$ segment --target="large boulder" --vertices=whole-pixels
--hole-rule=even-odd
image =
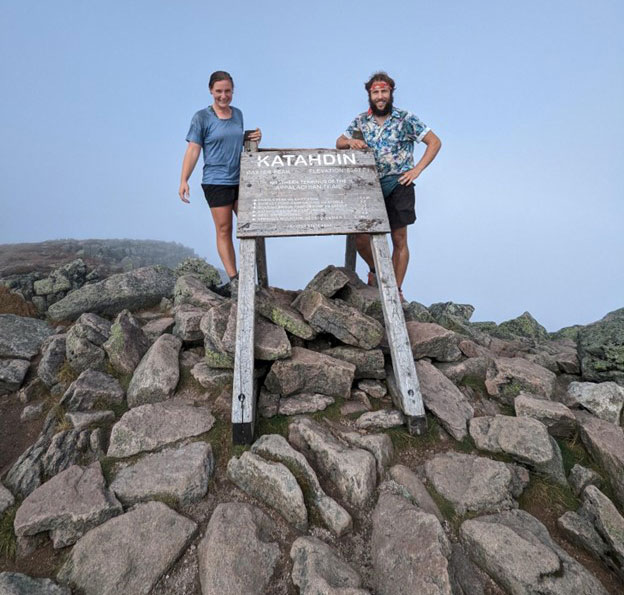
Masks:
[[[42,343],[48,337],[54,334],[54,330],[44,321],[28,317],[23,317],[12,314],[0,314],[0,358],[7,358],[30,359],[38,353]]]
[[[624,307],[608,314],[599,321],[579,329],[578,336],[578,349],[581,365],[583,379],[594,382],[613,381],[624,386]]]
[[[171,297],[175,283],[175,275],[172,270],[161,266],[153,266],[136,269],[129,272],[113,275],[102,281],[79,288],[48,308],[48,314],[53,321],[74,320],[85,312],[91,312],[103,315],[115,316],[124,309],[133,311],[151,307],[159,304],[163,297]]]
[[[266,386],[270,392],[277,393],[286,396],[298,393],[319,393],[327,395],[348,398],[350,393],[355,371],[354,365],[320,353],[293,346],[291,358],[274,362],[265,381]]]
[[[451,586],[448,572],[448,559],[451,553],[450,544],[439,521],[436,517],[417,508],[405,498],[382,491],[372,517],[373,524],[371,540],[371,550],[374,572],[375,592],[381,595],[400,595],[408,593],[420,593],[452,595]]]
[[[552,539],[544,525],[525,511],[515,510],[465,521],[460,528],[460,540],[473,561],[486,572],[509,593],[519,594],[546,593],[553,595],[607,595],[606,591],[595,577],[558,545]]]
[[[535,418],[545,425],[552,436],[566,438],[572,435],[576,428],[576,420],[571,410],[561,403],[542,399],[536,398],[526,393],[521,393],[514,399],[514,407],[517,416],[523,416]]]
[[[257,507],[244,503],[230,502],[220,504],[215,508],[198,548],[199,577],[203,595],[262,595],[268,592],[273,574],[280,557],[279,544],[271,540],[273,521]]]
[[[484,416],[471,419],[469,423],[469,432],[478,449],[488,452],[506,454],[522,464],[527,465],[534,470],[550,477],[556,482],[562,485],[567,486],[560,449],[556,442],[548,433],[546,426],[537,420],[529,417],[516,417],[497,415],[493,417]]]
[[[34,578],[20,573],[8,572],[0,572],[0,593],[3,595],[72,595],[69,588],[60,586],[50,579]]]
[[[20,359],[0,359],[0,395],[7,394],[16,391],[21,387],[30,365],[28,360]]]
[[[337,346],[322,350],[322,353],[329,356],[355,365],[354,379],[382,379],[386,377],[384,354],[380,348],[368,350],[350,346]]]
[[[132,374],[146,352],[149,348],[150,342],[145,334],[136,318],[127,310],[123,310],[117,317],[110,329],[110,336],[102,346],[106,352],[112,365],[119,373],[127,375]]]
[[[15,534],[19,537],[32,536],[42,532],[49,532],[56,549],[71,545],[89,530],[101,524],[110,518],[123,512],[121,505],[106,486],[99,462],[85,468],[75,465],[60,473],[33,491],[23,502],[17,511],[14,523]]]
[[[60,405],[68,411],[89,411],[106,407],[122,405],[125,399],[124,392],[118,380],[112,376],[96,370],[87,369],[68,387],[61,400]]]
[[[262,288],[256,292],[255,303],[257,312],[275,324],[280,326],[293,335],[301,338],[305,340],[310,340],[316,338],[316,333],[309,324],[307,324],[300,313],[290,305],[290,300],[284,300],[281,294],[275,290]]]
[[[587,410],[603,420],[611,422],[619,425],[624,405],[624,386],[620,386],[614,382],[603,382],[599,383],[583,382],[572,382],[568,386],[566,395],[570,406],[579,406]]]
[[[458,347],[459,340],[457,335],[453,332],[448,330],[437,324],[424,322],[407,322],[406,325],[412,352],[414,359],[421,359],[425,357],[437,360],[443,362],[450,362],[459,360],[462,356],[461,352]]]
[[[59,573],[58,579],[87,595],[117,595],[123,593],[149,593],[159,579],[173,564],[189,544],[198,529],[196,523],[175,512],[159,501],[139,504],[127,513],[112,519],[90,531],[77,542]]]
[[[141,360],[136,369],[129,384],[127,393],[128,405],[132,407],[149,403],[163,402],[171,397],[179,381],[179,353],[182,346],[182,341],[173,335],[165,334],[158,338]]]
[[[66,334],[58,334],[50,337],[42,346],[42,356],[37,369],[37,374],[48,388],[50,388],[59,383],[59,374],[64,364],[66,356]]]
[[[83,313],[76,323],[69,329],[66,339],[66,355],[68,363],[75,372],[80,373],[90,368],[97,369],[104,369],[106,356],[103,346],[110,336],[111,322],[93,313]]]
[[[549,337],[548,331],[540,324],[533,317],[529,312],[525,312],[517,318],[500,323],[496,330],[496,335],[505,338],[518,336],[541,341],[548,339]]]
[[[174,291],[174,306],[189,305],[201,308],[207,310],[223,302],[224,298],[213,291],[197,275],[191,274],[187,274],[179,276],[175,284]],[[212,282],[211,287],[217,287]]]
[[[485,384],[488,394],[499,398],[509,405],[513,404],[513,399],[522,391],[530,392],[542,396],[547,399],[551,398],[555,387],[556,377],[554,373],[539,365],[522,358],[501,357],[494,360],[492,365],[487,372]]]
[[[139,453],[152,451],[169,444],[206,433],[210,430],[215,423],[215,419],[206,407],[198,407],[176,400],[171,400],[164,403],[148,404],[136,407],[125,413],[113,428],[111,432],[108,456],[119,458],[128,457]]]

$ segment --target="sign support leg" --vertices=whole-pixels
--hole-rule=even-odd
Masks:
[[[256,255],[256,239],[240,239],[240,264],[237,315],[236,340],[233,382],[232,411],[232,434],[234,444],[250,444],[253,440],[256,409],[256,395],[254,379],[254,348],[255,302]]]
[[[356,245],[355,241],[356,237],[354,234],[348,234],[346,237],[345,260],[345,268],[346,268],[352,271],[356,271],[356,258],[357,254],[356,249]]]
[[[423,402],[417,375],[397,286],[387,241],[386,234],[371,234],[371,241],[380,294],[394,371],[394,378],[400,404],[402,409],[408,420],[408,429],[411,434],[421,434],[426,428],[426,420]]]
[[[268,279],[268,272],[266,256],[265,237],[258,237],[256,240],[256,263],[257,269],[258,285],[262,287],[268,287],[269,284]]]

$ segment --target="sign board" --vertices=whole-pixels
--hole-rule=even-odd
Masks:
[[[372,152],[362,151],[319,149],[293,149],[244,152],[241,157],[241,176],[237,231],[237,238],[368,233],[388,233],[390,229]]]

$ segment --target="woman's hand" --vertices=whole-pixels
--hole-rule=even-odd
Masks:
[[[250,141],[259,143],[262,137],[261,129],[257,128],[254,131],[249,134],[248,139]]]
[[[190,194],[189,186],[187,182],[181,182],[178,193],[181,200],[185,203],[190,203],[190,202],[189,198]]]

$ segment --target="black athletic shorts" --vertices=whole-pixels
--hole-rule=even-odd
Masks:
[[[391,230],[401,228],[414,223],[416,219],[415,208],[415,193],[413,184],[406,186],[401,184],[397,184],[388,197],[384,199]]]
[[[238,200],[239,190],[239,185],[228,185],[206,184],[202,184],[203,191],[210,208],[233,205],[234,202]]]

